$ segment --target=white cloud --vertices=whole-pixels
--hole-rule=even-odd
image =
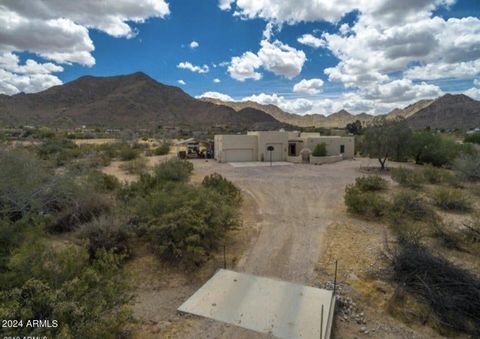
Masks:
[[[302,80],[294,85],[293,90],[294,92],[307,95],[315,95],[320,93],[323,87],[324,82],[320,79],[302,79]]]
[[[186,85],[186,82],[183,80],[181,79],[177,81],[180,85]]]
[[[469,89],[465,91],[464,90],[464,94],[476,100],[480,100],[480,88],[476,87],[473,87]]]
[[[222,81],[220,79],[216,78],[212,81],[215,83],[219,83]]]
[[[319,48],[324,46],[325,45],[325,41],[322,39],[316,37],[311,34],[305,34],[303,35],[297,39],[298,42],[302,44],[307,45],[314,48]]]
[[[190,48],[194,49],[198,47],[199,47],[199,43],[197,41],[193,41],[189,44]]]
[[[423,82],[419,84],[414,83],[408,79],[399,79],[383,84],[378,84],[361,90],[362,97],[366,99],[376,100],[382,103],[388,103],[409,102],[429,98],[435,98],[443,94],[442,90],[437,86]]]
[[[232,78],[240,81],[244,81],[248,79],[252,79],[257,80],[261,79],[262,75],[256,71],[262,64],[262,62],[258,56],[252,52],[248,51],[241,56],[232,58],[227,70]]]
[[[470,78],[479,74],[480,74],[480,58],[479,60],[456,63],[435,63],[418,66],[411,68],[404,72],[404,76],[409,79],[415,79],[430,80],[448,78]]]
[[[279,107],[283,110],[289,112],[294,112],[300,114],[302,114],[310,110],[313,106],[313,102],[309,100],[303,98],[291,99],[287,99],[274,93],[270,95],[265,93],[261,93],[257,95],[252,95],[244,98],[240,101],[251,101],[266,105],[271,104],[275,105]]]
[[[208,65],[198,66],[194,65],[189,62],[180,62],[177,66],[177,68],[190,70],[191,71],[197,73],[207,73],[209,72],[209,68]]]
[[[225,101],[235,101],[231,96],[221,93],[212,91],[208,91],[196,97],[199,98],[211,98],[220,100]]]
[[[96,29],[114,37],[125,37],[130,38],[136,35],[137,31],[129,25],[130,22],[141,23],[151,17],[164,17],[169,14],[168,4],[163,0],[104,0],[66,1],[52,0],[48,1],[36,0],[29,1],[3,1],[0,6],[0,53],[30,52],[44,58],[58,63],[67,64],[75,63],[86,66],[91,66],[95,64],[95,60],[92,54],[94,45],[89,35],[89,29]],[[1,86],[0,92],[13,93],[20,91],[34,92],[62,82],[50,72],[58,72],[60,66],[49,63],[40,63],[30,60],[15,70],[1,68],[3,81],[9,81]]]
[[[263,76],[257,70],[261,67],[279,76],[282,76],[288,79],[292,79],[300,73],[306,60],[306,56],[304,52],[294,48],[277,40],[271,42],[264,38],[260,44],[261,46],[257,54],[250,51],[245,52],[241,57],[233,57],[228,68],[231,77],[237,80],[242,81],[249,79],[259,80]]]
[[[264,39],[261,43],[261,47],[258,53],[258,57],[260,58],[263,67],[267,70],[275,74],[286,78],[291,79],[298,75],[301,71],[306,60],[306,56],[304,52],[284,44],[277,40],[270,42]]]
[[[0,54],[0,93],[11,95],[21,92],[37,92],[48,88],[52,86],[62,84],[62,81],[56,76],[51,73],[63,72],[63,67],[49,62],[47,63],[39,63],[36,61],[31,59],[27,59],[24,64],[20,64],[20,61],[17,55],[12,53],[7,52],[7,53]]]
[[[230,10],[231,8],[231,3],[235,1],[233,0],[219,0],[218,3],[219,8],[222,10]]]
[[[480,79],[474,79],[473,83],[474,85],[475,86],[480,87]]]

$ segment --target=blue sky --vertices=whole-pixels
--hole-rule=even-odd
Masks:
[[[206,0],[199,1],[137,0],[104,1],[101,8],[92,0],[87,0],[61,6],[51,1],[42,2],[38,0],[13,2],[0,0],[0,27],[8,27],[0,33],[0,92],[8,94],[37,91],[87,75],[107,76],[143,71],[160,82],[180,87],[193,96],[207,95],[232,100],[253,100],[262,103],[273,103],[290,112],[301,114],[318,113],[329,114],[342,108],[355,112],[382,113],[424,98],[439,96],[447,92],[464,93],[480,100],[480,2],[476,0],[406,0],[400,7],[395,0],[345,0],[334,6],[327,0]],[[192,67],[180,68],[180,63],[188,63]],[[193,41],[199,43],[196,48],[189,47]]]

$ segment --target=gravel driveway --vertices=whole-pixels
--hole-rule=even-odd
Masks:
[[[343,221],[348,218],[345,212],[343,201],[344,190],[346,185],[353,182],[360,174],[358,167],[367,165],[368,160],[347,160],[337,163],[318,166],[298,164],[293,166],[253,167],[235,168],[228,164],[219,164],[215,162],[195,161],[195,178],[199,179],[210,173],[216,172],[226,177],[240,187],[248,199],[252,199],[257,207],[254,216],[258,233],[234,269],[238,271],[264,276],[280,278],[284,280],[308,285],[312,283],[315,276],[314,270],[321,252],[320,245],[325,229],[330,223]],[[180,338],[262,338],[267,337],[252,332],[205,319],[200,319],[193,323],[188,334],[183,333]]]

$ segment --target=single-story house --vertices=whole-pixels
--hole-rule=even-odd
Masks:
[[[321,136],[320,133],[307,133],[283,131],[252,131],[244,135],[215,135],[214,141],[215,153],[215,159],[220,162],[273,161],[309,162],[308,156],[314,149],[316,145],[324,143],[326,146],[327,156],[335,156],[341,159],[353,158],[354,154],[354,137],[328,136]]]

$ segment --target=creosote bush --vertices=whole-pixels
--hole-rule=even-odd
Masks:
[[[357,214],[368,217],[379,217],[384,216],[386,212],[389,205],[387,201],[380,195],[376,193],[367,191],[368,192],[364,192],[354,185],[350,185],[346,187],[346,191],[344,196],[344,200],[346,205],[349,212]]]
[[[154,150],[154,154],[157,155],[165,155],[169,154],[170,150],[170,144],[166,142],[164,142]]]
[[[223,196],[227,199],[229,203],[234,204],[238,204],[241,200],[241,192],[233,183],[217,173],[212,174],[207,176],[203,179],[202,184],[205,187],[214,191],[215,191]]]
[[[454,168],[457,173],[465,180],[475,182],[480,182],[480,155],[476,154],[470,155],[464,155],[456,160],[454,164]]]
[[[426,167],[422,169],[422,174],[426,182],[433,184],[452,183],[454,182],[456,178],[455,177],[452,173],[447,170],[436,167],[430,166],[424,166]]]
[[[138,149],[132,147],[127,144],[125,144],[121,146],[118,152],[118,157],[119,155],[120,160],[125,161],[129,161],[137,158],[139,154],[139,153]]]
[[[444,210],[451,211],[458,211],[465,212],[471,210],[473,204],[467,194],[460,189],[448,188],[438,188],[433,194],[433,199],[435,204],[439,207]]]
[[[80,238],[88,240],[88,249],[90,257],[94,258],[101,249],[126,256],[130,255],[131,251],[129,242],[132,235],[131,232],[125,222],[119,218],[112,216],[103,216],[101,217],[81,226],[79,233]]]
[[[187,182],[189,179],[193,170],[193,164],[186,160],[181,160],[175,158],[161,163],[154,167],[154,178],[158,181],[168,181]]]
[[[387,189],[388,187],[388,182],[384,179],[381,177],[377,175],[374,175],[370,176],[364,176],[356,178],[356,187],[362,191],[366,192],[367,191],[382,191]]]
[[[391,216],[396,220],[407,218],[414,220],[420,220],[431,219],[434,215],[433,211],[422,198],[418,193],[406,191],[403,191],[396,194],[393,199],[392,203]]]
[[[392,168],[390,172],[392,179],[398,183],[402,186],[411,188],[416,189],[420,188],[425,182],[425,180],[421,172],[414,170],[400,167],[398,168]]]

